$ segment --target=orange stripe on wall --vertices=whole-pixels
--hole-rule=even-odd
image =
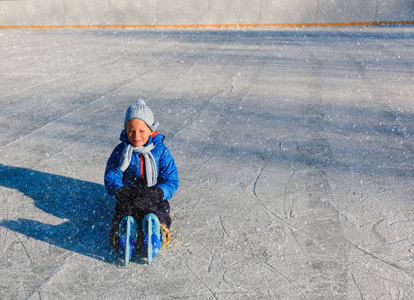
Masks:
[[[119,28],[123,29],[132,28],[192,28],[196,29],[200,28],[224,28],[267,27],[318,27],[359,26],[373,26],[378,25],[382,26],[391,25],[414,25],[414,21],[394,21],[392,22],[357,22],[327,23],[283,23],[261,24],[190,24],[152,25],[24,25],[6,26],[0,25],[0,29],[47,29],[70,28],[77,28],[81,29],[86,28],[97,28],[101,29],[108,28]]]

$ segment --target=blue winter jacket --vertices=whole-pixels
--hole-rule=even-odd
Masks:
[[[133,153],[129,167],[123,173],[119,168],[120,160],[124,147],[124,143],[130,143],[124,133],[122,133],[120,139],[123,142],[116,146],[107,163],[104,180],[107,191],[109,195],[114,196],[120,187],[133,185],[141,176],[141,161],[138,153]],[[151,135],[147,144],[154,143],[155,147],[151,151],[155,160],[158,170],[158,181],[157,186],[163,190],[164,196],[164,200],[170,199],[178,187],[179,182],[178,177],[178,172],[174,160],[167,147],[163,144],[164,136],[157,132]]]

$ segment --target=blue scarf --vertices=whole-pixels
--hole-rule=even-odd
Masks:
[[[151,151],[156,146],[152,143],[148,144],[147,146],[135,147],[131,144],[125,140],[126,136],[124,130],[121,134],[121,139],[124,143],[124,148],[121,157],[119,167],[123,173],[127,169],[130,164],[132,155],[133,153],[137,153],[143,156],[144,160],[145,170],[145,174],[148,187],[156,186],[157,182],[158,172],[155,160]]]

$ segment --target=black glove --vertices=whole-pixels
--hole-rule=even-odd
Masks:
[[[140,197],[146,197],[147,193],[146,189],[148,189],[142,180],[137,180],[133,185],[120,187],[117,191],[115,195],[115,198],[120,202],[131,205],[133,204],[133,200]]]
[[[158,187],[153,187],[149,188],[145,187],[145,189],[141,190],[139,194],[141,194],[133,198],[132,201],[135,207],[140,210],[144,210],[155,204],[156,204],[162,201],[164,196],[162,189]]]
[[[131,186],[123,186],[118,189],[115,195],[115,197],[119,202],[124,203],[130,203],[130,201],[132,198],[132,196],[133,190]]]

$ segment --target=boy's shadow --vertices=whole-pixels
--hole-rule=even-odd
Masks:
[[[63,219],[61,225],[53,225],[33,220],[29,216],[15,220],[0,220],[0,225],[6,228],[25,235],[57,246],[72,251],[103,261],[114,264],[119,264],[117,253],[110,248],[109,234],[112,223],[115,201],[112,197],[108,196],[103,185],[63,176],[45,173],[28,169],[8,166],[0,164],[0,186],[18,190],[34,200],[35,206],[47,213]]]

